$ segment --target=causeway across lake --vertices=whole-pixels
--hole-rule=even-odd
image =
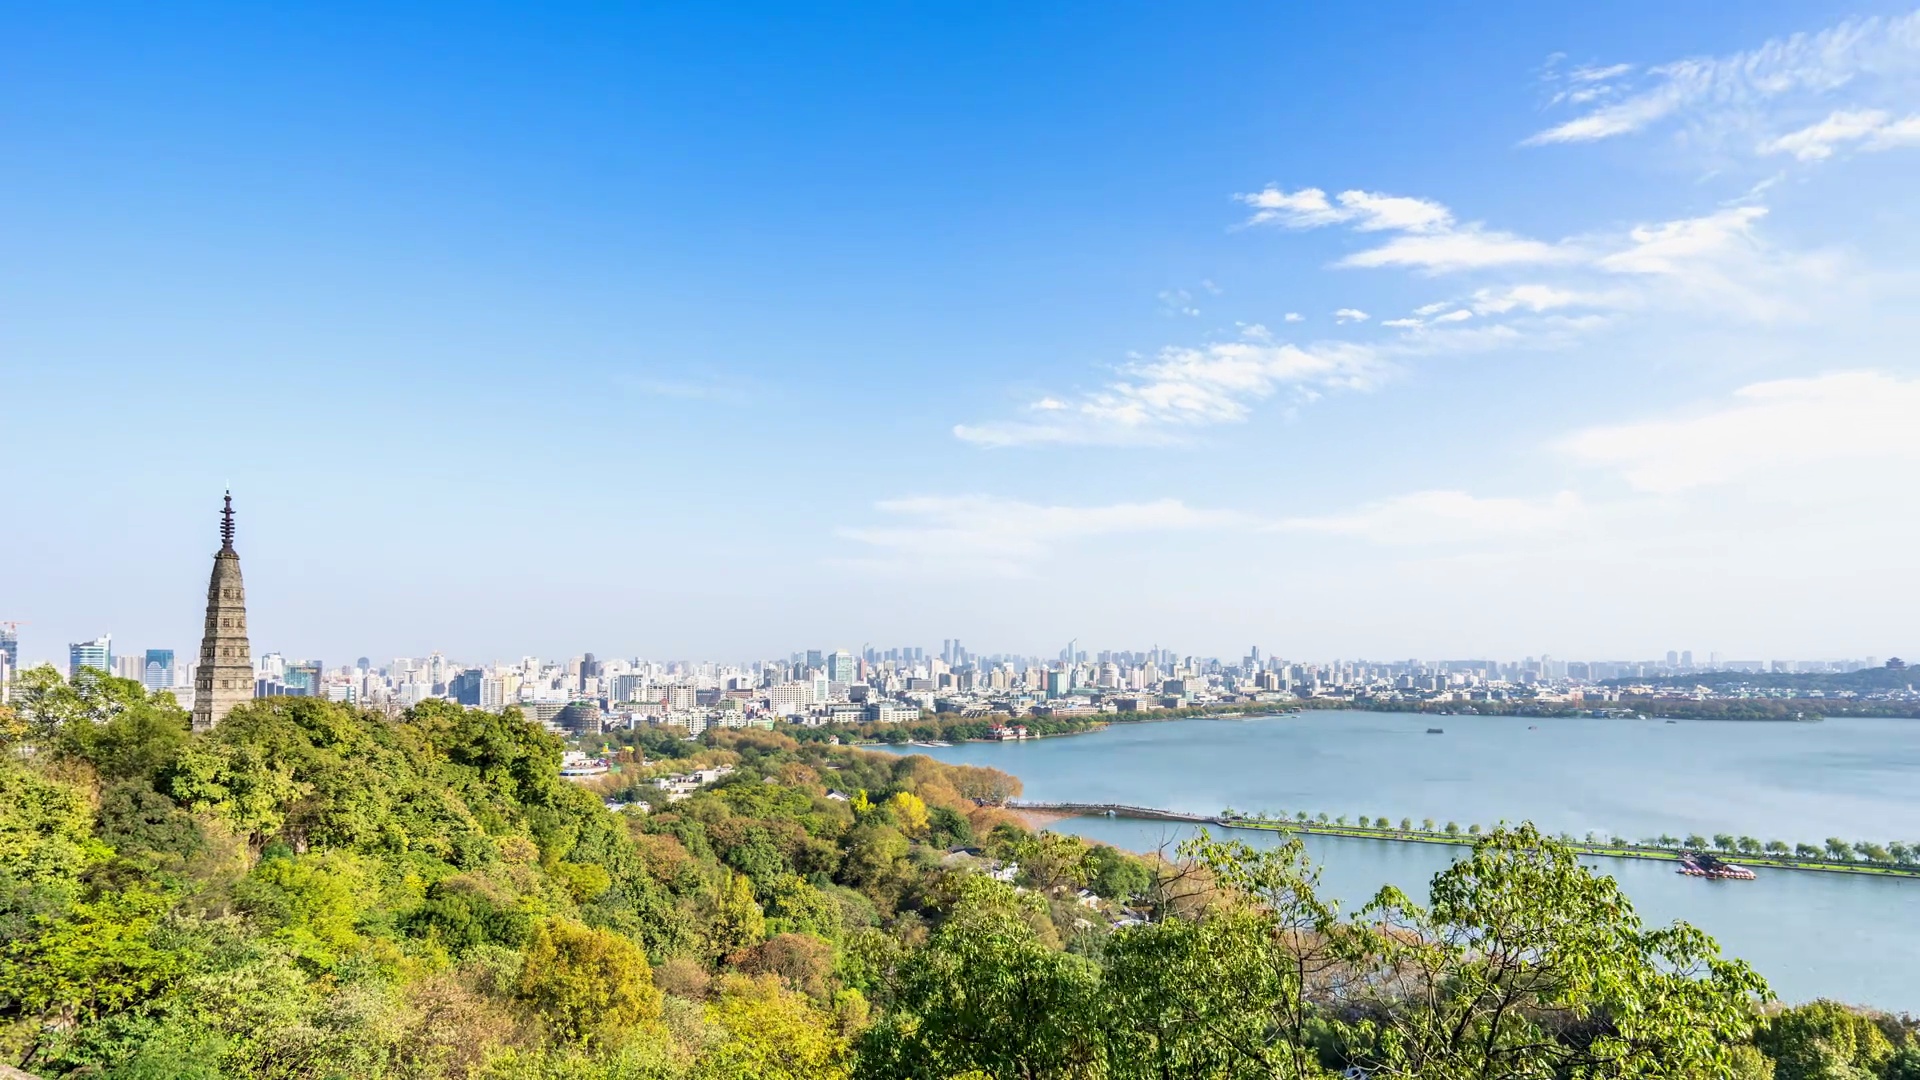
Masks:
[[[1209,815],[1224,809],[1455,821],[1461,825],[1530,820],[1549,831],[1629,837],[1722,833],[1819,844],[1827,838],[1920,844],[1920,720],[1833,720],[1799,723],[1517,718],[1318,711],[1289,716],[1119,724],[1095,733],[1014,743],[968,743],[947,748],[889,747],[949,762],[992,766],[1019,776],[1027,800],[1133,804]],[[1920,1013],[1920,880],[1761,869],[1757,882],[1715,882],[1686,878],[1662,862],[1593,858],[1590,862],[1618,879],[1649,923],[1685,919],[1715,935],[1727,954],[1746,958],[1789,1002],[1824,997]],[[1305,843],[1323,867],[1323,890],[1353,908],[1387,882],[1424,899],[1426,880],[1463,851],[1448,846],[1312,836]],[[1102,819],[1065,820],[1051,827],[1141,851],[1183,838],[1189,831],[1169,823]],[[1269,834],[1236,830],[1230,835],[1256,844],[1276,842]]]

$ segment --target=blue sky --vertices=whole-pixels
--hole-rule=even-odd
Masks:
[[[1675,648],[1767,659],[1911,652],[1919,433],[1920,13],[1895,5],[1491,5],[1465,12],[1386,4],[1302,14],[1266,6],[683,7],[679,11],[387,4],[316,9],[0,6],[0,406],[12,469],[12,526],[0,532],[0,619],[20,618],[29,656],[108,630],[123,647],[194,648],[219,491],[231,484],[241,513],[256,648],[342,661],[359,654],[758,656],[800,647],[968,641],[975,649],[1052,652],[1061,641],[1314,657],[1639,656]]]

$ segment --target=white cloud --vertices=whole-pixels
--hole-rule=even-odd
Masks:
[[[1074,400],[1042,399],[1048,407],[1030,406],[1033,420],[956,426],[953,434],[966,442],[992,447],[1042,443],[1122,444],[1168,442],[1179,429],[1245,420],[1254,404],[1289,386],[1304,389],[1370,389],[1386,377],[1390,367],[1373,349],[1352,343],[1328,342],[1305,347],[1273,343],[1263,327],[1250,326],[1240,340],[1195,347],[1167,347],[1153,358],[1122,367],[1119,378]]]
[[[1851,372],[1751,384],[1735,392],[1733,402],[1686,416],[1591,428],[1562,440],[1558,447],[1579,462],[1616,471],[1635,489],[1665,493],[1750,480],[1785,484],[1784,470],[1851,462],[1901,469],[1920,462],[1920,380],[1876,372]]]
[[[1632,65],[1625,62],[1603,67],[1583,66],[1573,69],[1568,75],[1569,81],[1587,83],[1609,81],[1630,73],[1634,70]]]
[[[1176,499],[1086,507],[1045,505],[982,495],[918,496],[880,502],[875,508],[898,523],[866,527],[841,527],[837,535],[867,546],[873,554],[847,561],[863,569],[968,576],[1024,577],[1063,545],[1100,536],[1227,528],[1243,522],[1243,516],[1230,512],[1195,509]]]
[[[1889,124],[1882,128],[1869,139],[1867,145],[1869,149],[1882,149],[1920,146],[1920,114]]]
[[[1637,132],[1670,118],[1687,120],[1703,137],[1764,124],[1764,111],[1864,84],[1903,84],[1920,71],[1920,11],[1902,17],[1852,19],[1822,31],[1770,40],[1755,49],[1718,58],[1687,59],[1651,69],[1652,85],[1531,136],[1526,142],[1533,145],[1592,141]]]
[[[1630,233],[1631,245],[1601,258],[1598,264],[1605,270],[1630,273],[1671,274],[1703,259],[1717,258],[1736,248],[1750,248],[1753,243],[1753,225],[1768,213],[1763,206],[1743,206],[1729,208],[1703,217],[1635,227]]]
[[[1762,144],[1761,153],[1790,154],[1802,161],[1816,161],[1830,158],[1840,144],[1857,143],[1869,150],[1883,150],[1903,146],[1920,145],[1920,114],[1896,121],[1884,109],[1837,110],[1822,121]]]
[[[1469,224],[1456,230],[1435,234],[1416,234],[1397,237],[1380,246],[1344,257],[1339,265],[1358,268],[1401,267],[1441,272],[1480,269],[1502,266],[1569,262],[1579,258],[1578,253],[1563,247]]]
[[[1304,316],[1296,312],[1288,312],[1283,316],[1283,321],[1289,323],[1296,323],[1304,321]]]
[[[1414,317],[1395,318],[1381,322],[1382,326],[1401,329],[1409,329],[1418,328],[1424,325],[1424,320]]]
[[[1362,322],[1367,321],[1370,317],[1368,313],[1354,308],[1343,308],[1335,311],[1334,316],[1337,323],[1344,324]]]
[[[1562,531],[1578,523],[1588,511],[1582,501],[1572,492],[1562,492],[1548,499],[1481,498],[1459,490],[1429,490],[1378,501],[1347,513],[1287,519],[1270,526],[1273,530],[1355,537],[1385,545],[1409,545],[1494,539]]]
[[[1439,301],[1416,308],[1413,312],[1413,316],[1423,318],[1436,314],[1447,309],[1452,306],[1453,301]]]
[[[1476,315],[1503,314],[1522,308],[1535,314],[1574,306],[1597,307],[1619,306],[1622,297],[1582,293],[1569,289],[1543,284],[1523,284],[1475,290],[1470,307]]]
[[[1354,190],[1342,192],[1331,202],[1320,188],[1306,188],[1291,194],[1271,185],[1261,192],[1235,195],[1236,199],[1256,209],[1247,224],[1278,224],[1294,228],[1316,228],[1333,224],[1349,224],[1359,231],[1439,232],[1452,227],[1452,214],[1446,207],[1428,200]]]
[[[1803,161],[1821,160],[1831,156],[1836,144],[1863,140],[1887,123],[1891,116],[1882,110],[1835,111],[1818,123],[1763,144],[1760,148],[1762,153],[1788,153]]]
[[[1464,309],[1458,309],[1436,317],[1433,321],[1437,323],[1456,323],[1472,318],[1474,312]]]
[[[1579,253],[1563,245],[1555,245],[1484,227],[1478,222],[1457,223],[1451,211],[1442,204],[1425,199],[1354,190],[1343,192],[1331,201],[1318,187],[1290,193],[1271,185],[1261,192],[1234,196],[1256,209],[1247,225],[1274,224],[1302,230],[1343,223],[1362,233],[1386,231],[1401,234],[1376,247],[1350,254],[1338,262],[1339,266],[1365,268],[1396,266],[1438,272],[1468,270],[1519,264],[1557,263],[1578,260]]]

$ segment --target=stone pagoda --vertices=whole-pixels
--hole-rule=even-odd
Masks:
[[[253,698],[255,682],[247,631],[244,592],[239,557],[234,547],[234,524],[230,491],[225,498],[221,528],[222,548],[215,554],[207,601],[204,633],[196,676],[192,715],[194,730],[207,730],[219,722],[236,706]]]

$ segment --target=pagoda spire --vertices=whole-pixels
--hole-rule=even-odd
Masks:
[[[252,698],[255,683],[248,638],[244,590],[239,557],[233,543],[235,532],[230,491],[224,496],[221,529],[222,546],[215,554],[208,588],[203,639],[196,673],[192,715],[195,730],[206,730],[220,722],[233,708]]]

